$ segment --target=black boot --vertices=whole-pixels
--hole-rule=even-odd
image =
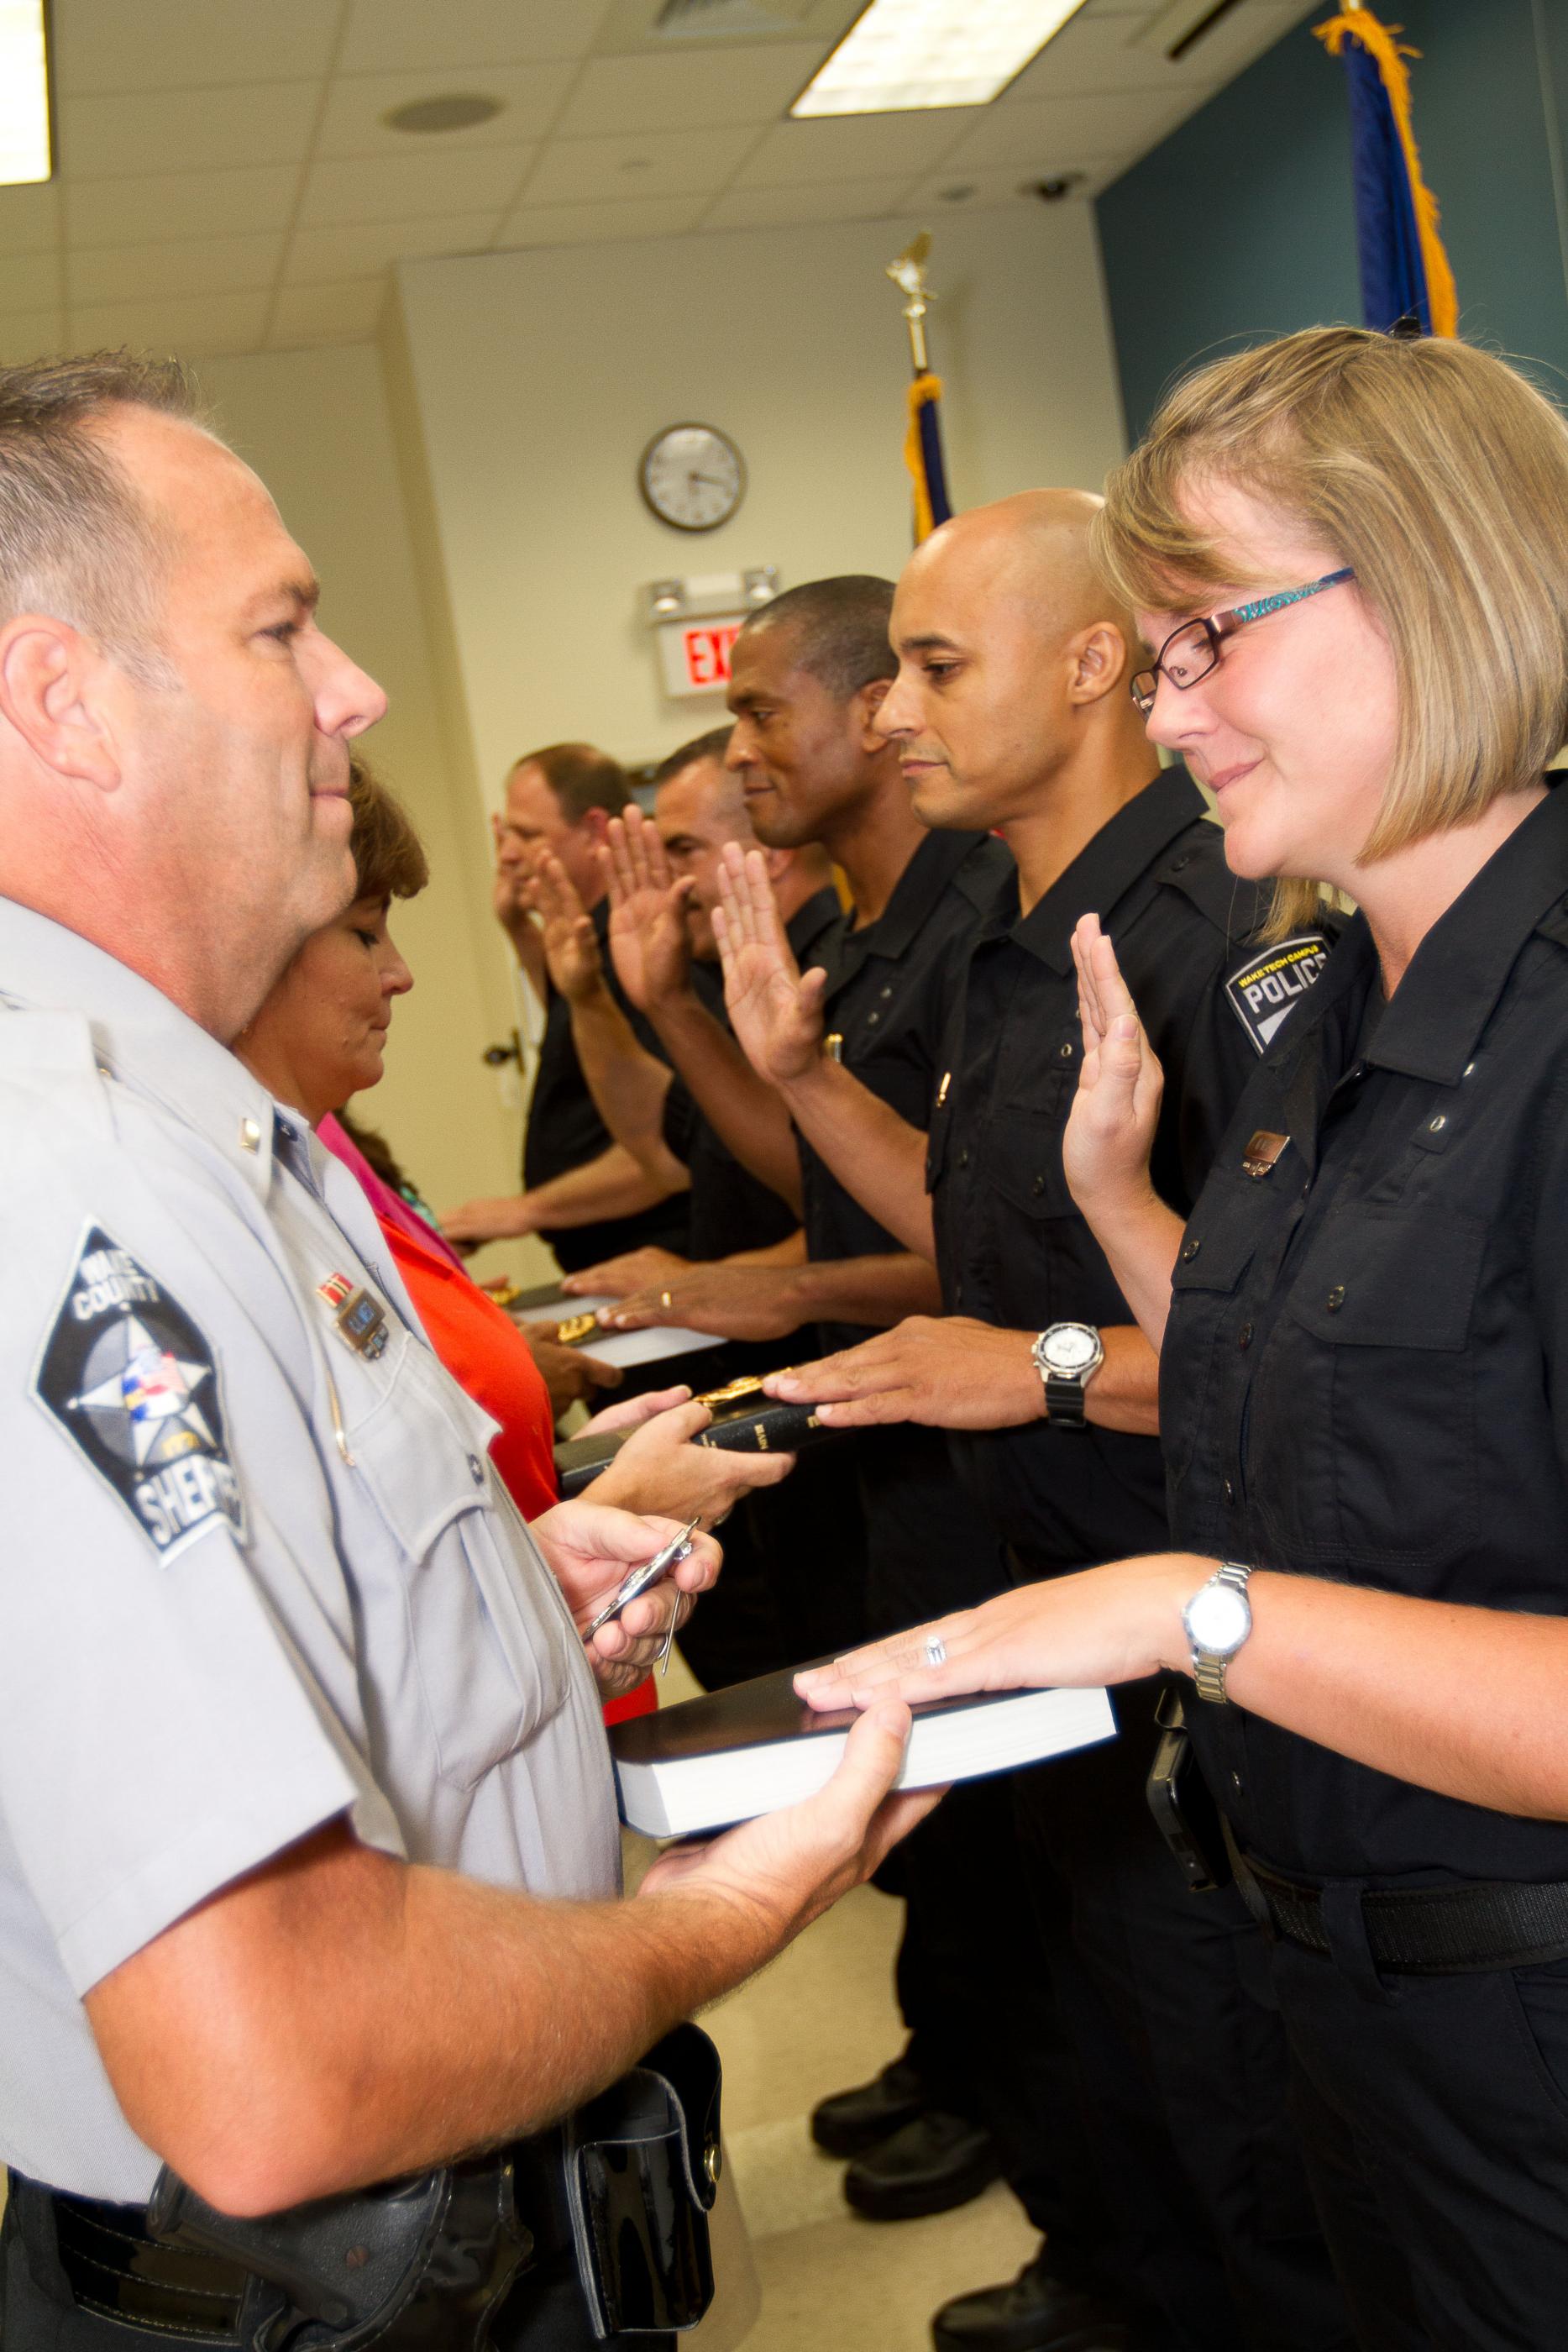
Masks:
[[[938,2111],[925,2111],[847,2167],[843,2192],[853,2209],[866,2218],[882,2221],[911,2219],[943,2212],[971,2201],[1002,2174],[1002,2161],[997,2144],[985,2127],[968,2119]]]
[[[916,2070],[901,2058],[889,2063],[872,2082],[821,2100],[810,2116],[810,2134],[817,2146],[831,2156],[845,2158],[856,2157],[892,2136],[923,2111],[925,2102],[924,2084]]]
[[[1124,2352],[1131,2338],[1125,2319],[1107,2302],[1051,2275],[1047,2253],[1043,2251],[1010,2282],[953,2298],[935,2314],[932,2329],[936,2352]]]

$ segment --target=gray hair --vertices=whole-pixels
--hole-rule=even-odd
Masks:
[[[92,428],[119,407],[137,406],[196,424],[201,422],[193,385],[180,363],[120,351],[53,359],[0,368],[0,623],[29,611],[68,622],[96,640],[123,667],[150,681],[168,675],[158,646],[160,593],[172,554],[168,541],[124,469]]]

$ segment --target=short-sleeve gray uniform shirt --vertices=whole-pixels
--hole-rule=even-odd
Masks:
[[[0,2159],[56,2188],[128,2202],[147,2197],[159,2168],[120,2113],[80,2004],[91,1986],[208,1895],[338,1814],[381,1851],[542,1894],[594,1898],[615,1891],[619,1862],[612,1785],[596,1689],[562,1597],[486,1459],[494,1425],[435,1361],[357,1183],[232,1055],[141,978],[70,931],[0,898]]]

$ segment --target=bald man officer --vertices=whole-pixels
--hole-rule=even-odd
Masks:
[[[600,1633],[586,1629],[669,1525],[568,1504],[525,1529],[486,1462],[492,1429],[432,1354],[359,1189],[227,1050],[298,947],[350,900],[348,744],[382,713],[383,694],[316,625],[316,582],[258,479],[195,420],[176,372],[120,356],[0,370],[0,1223],[7,1268],[0,1355],[6,1540],[0,1549],[0,2157],[11,2172],[0,2250],[0,2333],[9,2352],[134,2352],[134,2340],[379,2342],[378,2311],[418,2313],[421,2342],[479,2342],[492,2305],[506,2346],[561,2352],[603,2337],[596,2315],[627,2287],[664,2345],[685,2286],[575,2257],[561,2125],[701,2002],[737,1982],[881,1857],[919,1807],[884,1806],[907,1717],[872,1725],[822,1797],[659,1867],[633,1903],[618,1901],[618,1832],[599,1693],[631,1682],[717,1563],[711,1539]],[[687,2111],[696,2182],[713,2127],[694,2071]],[[679,2208],[684,2246],[700,2244],[696,2187]]]
[[[953,1460],[972,1499],[1029,1580],[1167,1544],[1154,1360],[1063,1183],[1060,1142],[1082,1052],[1071,931],[1086,909],[1099,911],[1150,1009],[1166,1076],[1155,1181],[1178,1205],[1191,1202],[1258,1054],[1232,987],[1262,907],[1226,868],[1220,835],[1183,772],[1157,775],[1126,688],[1135,632],[1094,579],[1086,537],[1095,501],[1079,493],[1041,491],[966,514],[927,540],[900,578],[891,627],[899,669],[875,722],[897,751],[915,814],[936,827],[996,828],[1017,858],[973,937],[947,958],[932,997],[942,1007],[929,1140],[821,1052],[817,990],[787,969],[758,875],[735,872],[724,940],[736,1033],[836,1174],[908,1246],[936,1255],[947,1317],[918,1320],[772,1387],[791,1395],[861,1401],[825,1409],[828,1421],[921,1420],[956,1429]],[[1083,2117],[1120,2224],[1117,2242],[1099,2250],[1052,2243],[1019,2282],[949,2305],[936,2321],[941,2347],[1043,2347],[1076,2339],[1063,2325],[1084,2277],[1137,2286],[1183,2347],[1313,2350],[1349,2341],[1284,2121],[1282,2054],[1272,2018],[1249,1997],[1248,1916],[1234,1894],[1190,1896],[1154,1832],[1142,1788],[1154,1743],[1152,1688],[1124,1695],[1118,1743],[1019,1783],[1053,1970],[1084,2068]]]

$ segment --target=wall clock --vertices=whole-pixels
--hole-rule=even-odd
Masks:
[[[731,519],[740,504],[747,484],[746,467],[738,448],[726,435],[710,425],[685,422],[664,429],[647,445],[639,465],[639,483],[643,499],[655,516],[674,529],[694,532],[711,530]]]

